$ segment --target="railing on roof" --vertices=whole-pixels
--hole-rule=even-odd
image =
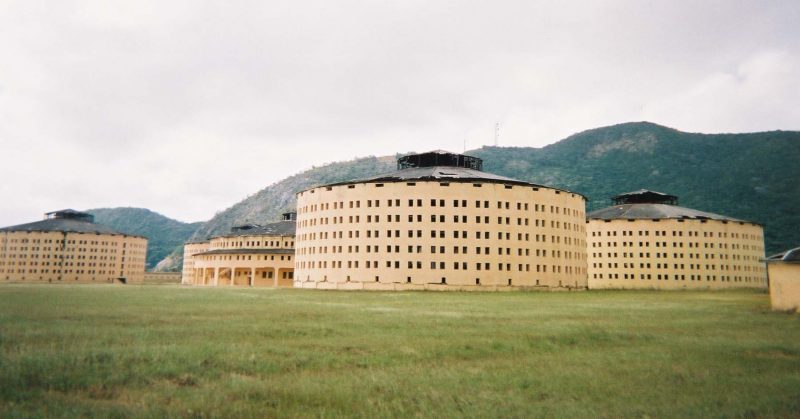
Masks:
[[[460,167],[482,171],[482,159],[475,157],[459,154],[443,152],[427,152],[429,153],[413,154],[399,158],[397,162],[398,166],[398,170],[417,167],[428,167],[439,166]]]
[[[80,221],[84,221],[92,223],[94,222],[94,215],[87,213],[69,209],[65,210],[62,210],[45,213],[46,219],[71,219]]]
[[[677,205],[678,203],[678,198],[677,196],[646,190],[639,191],[617,195],[611,198],[615,206],[616,205],[633,204],[652,203],[656,204]]]

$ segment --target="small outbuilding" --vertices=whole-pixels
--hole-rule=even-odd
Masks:
[[[774,310],[800,311],[800,246],[775,255],[771,256],[766,259],[769,282],[771,305]]]

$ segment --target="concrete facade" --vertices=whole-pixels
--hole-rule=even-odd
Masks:
[[[186,242],[184,245],[181,284],[190,285],[194,282],[194,260],[193,256],[196,254],[208,251],[210,246],[210,241],[198,241],[196,242]]]
[[[507,290],[525,288],[552,289],[586,289],[586,273],[585,199],[580,194],[500,177],[475,170],[440,165],[431,169],[442,178],[408,175],[423,166],[401,170],[383,180],[377,179],[322,186],[298,193],[297,245],[294,286],[300,288],[390,290]],[[472,157],[448,154],[458,161]]]
[[[769,281],[769,286],[771,305],[774,310],[791,311],[800,311],[800,248],[796,248],[768,258],[767,259],[767,266]]]
[[[91,215],[65,209],[65,218],[77,214],[82,219],[59,218],[61,212],[51,213],[56,215],[44,221],[0,229],[0,280],[6,282],[85,283],[143,282],[147,247],[147,239],[116,232],[108,228],[93,223]]]
[[[143,280],[143,284],[180,284],[182,276],[180,272],[145,272]]]
[[[258,226],[236,227],[230,235],[215,237],[206,242],[198,242],[186,243],[184,247],[184,257],[181,283],[188,285],[217,286],[242,286],[287,287],[293,286],[294,270],[294,219],[262,227]]]
[[[758,224],[674,206],[643,207],[650,203],[639,203],[620,207],[627,215],[607,217],[608,211],[601,210],[589,214],[587,222],[588,262],[588,280],[590,289],[612,288],[617,289],[676,289],[759,288],[767,288],[766,271],[763,261],[764,253],[763,228]],[[668,214],[662,218],[658,216],[660,210]]]

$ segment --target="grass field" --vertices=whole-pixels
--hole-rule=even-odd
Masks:
[[[0,417],[57,416],[158,416],[217,417],[333,416],[518,417],[529,416],[800,417],[800,316],[769,311],[768,294],[752,291],[711,292],[435,293],[322,292],[302,290],[206,289],[171,286],[92,286],[0,285]]]

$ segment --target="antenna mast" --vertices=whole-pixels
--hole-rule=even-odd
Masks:
[[[494,146],[497,147],[499,143],[499,129],[500,125],[499,122],[496,122],[495,126],[494,141]]]

